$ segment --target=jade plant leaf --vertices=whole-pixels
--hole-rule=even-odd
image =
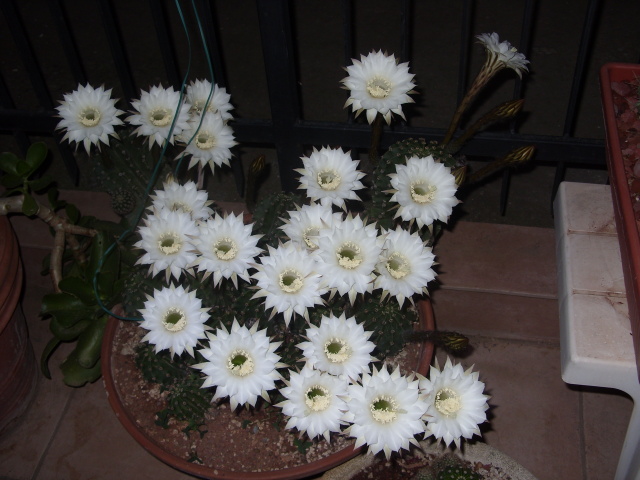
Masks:
[[[48,149],[43,142],[35,142],[28,148],[25,160],[26,163],[30,169],[30,173],[36,171],[44,161],[48,153]]]
[[[17,177],[17,173],[16,166],[18,161],[19,161],[18,157],[14,154],[10,152],[3,152],[0,156],[0,169],[7,174],[11,174]]]
[[[23,204],[22,207],[22,211],[25,215],[29,216],[33,216],[37,213],[39,208],[37,203],[33,196],[29,194],[24,194]]]
[[[70,294],[80,299],[82,303],[88,306],[95,305],[97,304],[94,290],[92,286],[84,280],[78,277],[64,277],[59,283],[59,287],[62,291]]]
[[[45,295],[42,300],[41,309],[42,314],[50,315],[56,317],[62,326],[67,328],[72,326],[81,320],[93,317],[96,311],[95,306],[88,306],[83,303],[82,300],[74,295],[62,292],[63,293],[57,293]]]

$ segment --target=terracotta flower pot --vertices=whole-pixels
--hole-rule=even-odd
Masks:
[[[234,471],[200,465],[190,462],[183,458],[179,458],[165,450],[159,443],[150,438],[131,413],[123,402],[116,378],[118,374],[112,363],[112,357],[115,349],[114,339],[121,324],[117,319],[111,318],[106,328],[102,351],[102,368],[103,378],[109,401],[119,420],[132,437],[148,451],[164,462],[179,470],[202,478],[215,479],[258,479],[267,480],[304,478],[321,473],[341,464],[359,454],[363,451],[363,447],[355,448],[351,445],[335,453],[315,461],[295,467],[278,470],[258,472],[248,472]],[[433,357],[433,347],[431,343],[425,342],[421,347],[414,370],[426,376]],[[420,316],[420,330],[433,330],[435,326],[432,307],[430,301],[420,301],[418,305]]]
[[[37,378],[36,362],[32,346],[29,340],[26,323],[20,307],[18,306],[23,287],[23,274],[18,245],[9,221],[6,216],[0,216],[0,379],[0,433],[6,428],[26,410],[32,398]]]
[[[632,200],[632,195],[626,171],[629,167],[625,162],[621,146],[625,145],[625,138],[619,133],[617,115],[611,83],[615,82],[634,81],[640,78],[640,65],[635,64],[607,63],[600,69],[600,82],[602,102],[605,124],[607,160],[618,236],[630,318],[638,371],[640,375],[640,237]]]

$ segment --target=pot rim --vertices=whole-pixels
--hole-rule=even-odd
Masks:
[[[600,85],[603,114],[605,126],[606,154],[606,159],[609,172],[615,218],[621,257],[623,273],[632,332],[638,375],[640,379],[640,283],[638,279],[640,275],[640,237],[631,200],[631,194],[624,166],[624,161],[620,147],[620,142],[611,87],[611,83],[632,80],[640,77],[640,64],[610,62],[602,66],[600,70]]]

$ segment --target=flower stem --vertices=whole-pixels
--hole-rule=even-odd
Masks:
[[[455,112],[446,134],[441,145],[448,145],[457,129],[460,123],[462,116],[476,96],[495,74],[505,66],[501,63],[492,62],[490,57],[488,58],[461,102]]]

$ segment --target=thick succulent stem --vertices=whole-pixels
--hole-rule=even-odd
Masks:
[[[67,219],[58,215],[50,208],[36,201],[38,206],[36,216],[54,230],[54,241],[51,254],[51,267],[50,267],[52,283],[55,291],[60,292],[58,284],[62,277],[62,259],[65,243],[65,239],[77,261],[84,264],[85,259],[78,241],[73,235],[80,235],[89,237],[93,237],[97,234],[96,230],[83,227],[69,223]],[[0,200],[0,214],[5,215],[12,213],[22,213],[24,199],[24,195],[19,195],[6,198]]]

